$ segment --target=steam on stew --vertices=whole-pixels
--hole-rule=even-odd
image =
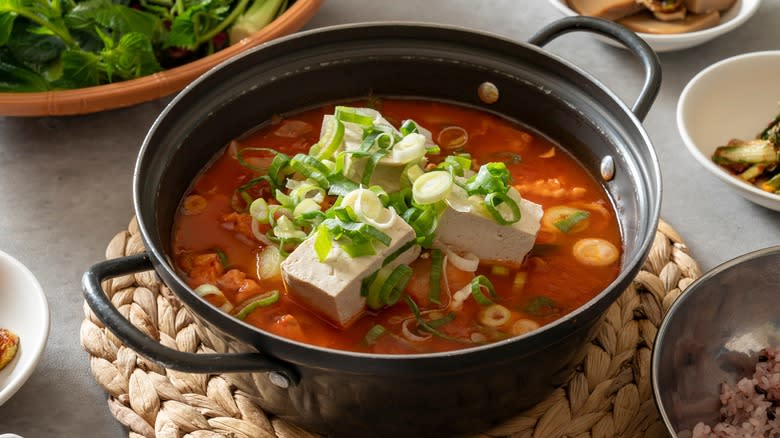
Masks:
[[[567,314],[605,288],[618,275],[622,244],[615,214],[602,188],[574,159],[543,136],[491,114],[444,103],[390,99],[369,101],[373,108],[329,106],[274,120],[231,144],[197,177],[181,204],[172,233],[175,262],[183,278],[206,300],[248,323],[281,336],[324,347],[363,352],[402,354],[455,350],[523,334]]]

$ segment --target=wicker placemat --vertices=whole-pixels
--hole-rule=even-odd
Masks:
[[[653,437],[666,435],[653,401],[649,377],[652,344],[662,317],[673,301],[701,272],[678,233],[663,220],[659,226],[650,255],[634,282],[609,309],[595,339],[588,347],[587,355],[568,385],[555,391],[546,401],[483,434],[478,437]],[[239,374],[189,374],[166,369],[145,359],[124,345],[108,331],[85,304],[85,315],[80,334],[82,346],[90,355],[90,365],[95,378],[109,394],[108,405],[110,412],[129,429],[130,438],[207,437],[278,438],[318,436],[265,413],[254,403],[250,385],[242,384]],[[219,350],[214,337],[194,319],[151,270],[106,281],[104,286],[114,305],[136,326],[165,345],[187,352],[212,352]],[[127,230],[117,234],[108,245],[106,257],[111,259],[144,251],[137,224],[133,218]]]

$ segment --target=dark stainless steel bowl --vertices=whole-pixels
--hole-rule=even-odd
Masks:
[[[525,44],[458,28],[413,24],[372,24],[343,26],[309,32],[259,48],[218,67],[188,87],[162,113],[147,136],[137,162],[134,186],[134,204],[147,254],[96,264],[84,277],[85,297],[95,312],[120,339],[138,352],[171,368],[195,372],[240,371],[269,372],[257,378],[264,408],[310,429],[340,436],[440,436],[479,430],[536,403],[568,379],[602,314],[634,277],[651,246],[659,214],[661,186],[658,161],[640,121],[655,98],[660,82],[660,68],[654,52],[631,32],[609,22],[581,17],[561,20],[544,29]],[[192,180],[221,147],[274,114],[287,113],[329,102],[365,97],[369,92],[379,96],[422,97],[477,107],[532,126],[564,145],[597,179],[614,164],[614,175],[603,183],[617,210],[625,246],[620,276],[587,304],[535,333],[484,346],[447,353],[399,356],[352,353],[307,345],[264,332],[215,309],[199,297],[178,277],[170,260],[170,234],[177,205]],[[260,353],[195,355],[171,351],[140,333],[113,308],[98,285],[103,278],[152,267],[205,325]],[[595,32],[621,41],[635,52],[644,64],[647,79],[632,113],[613,93],[581,70],[539,48],[559,35],[576,30]],[[497,85],[501,98],[492,105],[479,101],[477,87],[486,80]]]
[[[656,402],[668,430],[673,436],[685,430],[692,431],[695,425],[700,422],[713,426],[720,421],[720,392],[722,383],[734,384],[742,378],[752,376],[760,350],[767,347],[780,347],[780,268],[780,246],[774,246],[738,257],[709,271],[689,286],[668,311],[659,329],[652,358],[651,379]]]

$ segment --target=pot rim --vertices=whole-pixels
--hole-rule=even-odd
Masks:
[[[556,339],[563,339],[578,331],[569,329],[565,326],[579,323],[584,313],[599,305],[607,296],[624,292],[615,290],[619,284],[627,281],[628,276],[634,277],[639,270],[652,245],[659,220],[662,194],[661,170],[657,154],[648,135],[639,119],[617,95],[596,78],[571,62],[534,44],[518,41],[490,32],[455,25],[412,21],[374,21],[327,26],[289,35],[261,45],[240,54],[212,68],[187,86],[171,100],[157,117],[145,136],[137,157],[133,174],[133,207],[147,252],[151,255],[156,269],[163,269],[168,277],[176,280],[192,297],[212,308],[211,315],[219,315],[231,324],[295,347],[319,354],[347,357],[357,360],[368,359],[376,361],[400,362],[416,359],[432,360],[475,355],[487,350],[497,350],[551,332],[560,331],[562,335]],[[468,348],[443,352],[396,355],[357,352],[323,347],[278,336],[223,313],[203,300],[184,282],[169,263],[166,253],[152,243],[150,229],[144,221],[140,210],[141,186],[140,175],[144,157],[152,147],[151,142],[158,128],[171,111],[192,91],[235,62],[270,47],[281,45],[293,40],[307,38],[325,33],[374,28],[390,29],[394,28],[439,30],[445,32],[474,35],[531,50],[562,65],[597,87],[616,104],[631,121],[631,125],[641,137],[649,155],[646,172],[641,179],[647,182],[647,191],[652,194],[657,193],[654,202],[651,196],[648,200],[648,211],[651,216],[646,235],[637,249],[633,258],[622,263],[630,269],[622,269],[614,280],[598,294],[572,311],[532,332],[500,341]],[[277,358],[273,351],[265,349],[263,353]],[[597,315],[602,314],[609,305],[602,304],[603,309]],[[652,182],[654,174],[657,178],[653,186]]]

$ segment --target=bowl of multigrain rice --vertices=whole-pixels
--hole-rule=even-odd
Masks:
[[[780,246],[774,246],[738,257],[711,270],[688,287],[668,311],[659,329],[653,354],[651,377],[655,399],[664,422],[673,437],[715,437],[778,436],[780,430],[780,382],[780,269]]]

